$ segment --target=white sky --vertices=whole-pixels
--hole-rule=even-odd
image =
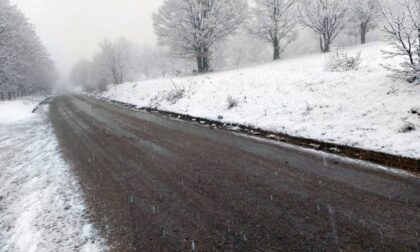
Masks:
[[[97,45],[102,39],[107,38],[113,39],[122,36],[140,44],[154,45],[157,42],[153,30],[152,15],[164,1],[162,0],[9,0],[20,8],[36,27],[36,29],[44,44],[48,49],[61,73],[61,81],[67,81],[67,76],[73,64],[82,58],[90,58],[97,49]]]

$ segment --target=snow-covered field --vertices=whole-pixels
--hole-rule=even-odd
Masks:
[[[117,91],[112,87],[100,96],[136,105],[140,107],[149,106],[165,110],[226,122],[231,122],[249,125],[272,131],[285,133],[295,136],[310,138],[410,157],[420,158],[420,87],[401,81],[394,81],[380,64],[385,63],[397,64],[395,59],[384,60],[381,51],[390,47],[381,41],[366,45],[349,49],[350,55],[362,51],[362,62],[359,70],[347,72],[330,72],[325,70],[326,55],[318,54],[266,64],[196,76],[183,77],[172,79],[173,83],[168,79],[147,80],[135,83],[126,83],[117,87]],[[236,107],[228,109],[228,96],[239,103]],[[177,94],[176,89],[185,91],[181,99],[174,98]]]
[[[78,184],[73,175],[69,166],[62,158],[51,124],[47,120],[46,106],[38,113],[32,115],[31,111],[43,98],[26,98],[17,101],[9,102],[0,102],[0,242],[0,251],[102,251],[106,250],[104,240],[97,235],[95,230],[87,220],[84,202]]]

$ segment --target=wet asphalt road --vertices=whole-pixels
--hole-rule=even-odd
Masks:
[[[301,149],[288,145],[266,142],[221,130],[214,130],[204,126],[168,119],[155,114],[130,111],[105,103],[78,96],[62,96],[55,99],[50,105],[50,116],[66,159],[73,164],[75,173],[80,180],[90,208],[90,217],[107,238],[114,251],[229,251],[420,251],[420,179],[383,173],[361,162],[353,162],[329,155]]]

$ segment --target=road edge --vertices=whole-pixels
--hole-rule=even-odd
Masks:
[[[36,113],[37,111],[42,105],[49,104],[54,98],[53,96],[49,96],[47,97],[38,104],[32,111],[32,113]]]
[[[271,141],[285,143],[305,148],[319,151],[344,157],[365,161],[384,166],[420,174],[420,159],[411,158],[365,149],[326,142],[314,139],[297,137],[281,133],[272,132],[258,128],[234,123],[225,123],[218,121],[167,111],[149,107],[139,107],[135,105],[92,95],[85,95],[89,98],[109,103],[117,106],[135,111],[147,112],[152,113],[157,113],[168,118],[180,120],[201,125],[206,125],[214,129],[219,129],[243,134]]]

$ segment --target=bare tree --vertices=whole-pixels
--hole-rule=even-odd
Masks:
[[[405,0],[399,3],[402,7],[402,12],[397,14],[393,10],[388,4],[380,4],[380,12],[385,22],[384,30],[387,37],[394,49],[391,51],[383,51],[386,57],[398,57],[402,56],[406,58],[401,64],[401,68],[395,68],[388,66],[384,66],[395,73],[394,76],[403,78],[411,82],[419,82],[420,76],[420,0]]]
[[[251,34],[253,34],[269,42],[273,47],[273,59],[275,60],[279,59],[281,54],[291,42],[295,40],[297,36],[295,29],[296,25],[296,20],[293,13],[295,4],[295,0],[256,0],[256,7],[252,9],[252,19],[248,23],[247,27]]]
[[[130,69],[132,57],[131,58],[133,45],[127,39],[121,38],[118,40],[113,42],[107,39],[103,41],[100,45],[100,51],[96,57],[98,62],[105,68],[109,71],[112,77],[112,80],[115,85],[124,83],[127,79],[128,74]]]
[[[237,29],[243,22],[245,18],[247,9],[247,0],[166,0],[164,3],[153,17],[155,31],[159,39],[159,45],[169,46],[172,52],[180,56],[187,57],[195,57],[199,73],[207,72],[210,68],[210,56],[211,50],[215,43],[223,41]]]
[[[345,27],[346,16],[348,9],[348,0],[299,0],[298,7],[299,19],[301,24],[309,28],[320,35],[320,47],[322,52],[329,52],[332,43]]]
[[[351,13],[349,30],[348,34],[360,38],[361,45],[366,43],[366,37],[367,33],[377,27],[377,23],[375,22],[379,15],[379,8],[377,0],[353,0],[351,7]]]
[[[107,89],[109,84],[115,84],[115,86],[120,83],[148,78],[163,77],[177,75],[188,72],[189,74],[192,64],[181,58],[176,58],[172,57],[160,49],[154,47],[140,46],[125,39],[120,39],[113,42],[109,40],[105,40],[99,45],[100,49],[98,53],[95,54],[91,60],[81,60],[74,66],[70,76],[70,80],[74,86],[82,86],[85,91],[97,91],[101,92]]]

